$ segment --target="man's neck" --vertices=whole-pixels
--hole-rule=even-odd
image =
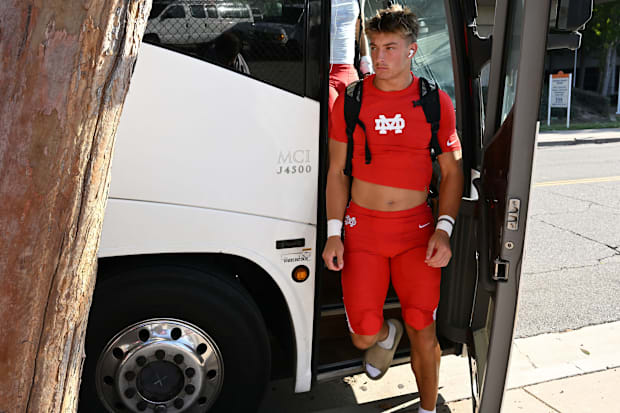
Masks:
[[[413,80],[413,77],[410,71],[404,71],[403,73],[390,79],[379,79],[375,77],[373,81],[374,86],[379,90],[388,92],[393,91],[398,91],[403,90],[410,86]]]

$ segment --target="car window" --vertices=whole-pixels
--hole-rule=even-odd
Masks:
[[[162,20],[168,19],[172,19],[185,18],[185,11],[183,7],[184,6],[177,5],[179,6],[173,6],[166,10],[162,16]]]
[[[205,9],[203,5],[190,5],[190,13],[192,17],[197,18],[206,18],[206,14]]]
[[[216,18],[218,17],[217,10],[216,6],[212,5],[207,5],[206,7],[207,13],[209,18]]]

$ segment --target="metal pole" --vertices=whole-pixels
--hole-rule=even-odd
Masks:
[[[620,72],[619,74],[619,78],[618,95],[617,111],[616,114],[619,115],[620,115]]]
[[[573,72],[572,87],[575,87],[576,78],[577,71],[576,73],[577,67],[577,55],[578,49],[575,49],[574,58],[574,67]]]
[[[550,124],[551,112],[551,100],[552,80],[552,76],[550,73],[549,78],[549,83],[548,102],[548,111],[547,126],[551,125]]]
[[[567,129],[569,128],[570,124],[570,120],[571,102],[571,97],[572,93],[571,80],[575,80],[573,76],[572,78],[572,74],[569,74],[569,86],[568,84],[569,89],[568,98],[567,117]]]

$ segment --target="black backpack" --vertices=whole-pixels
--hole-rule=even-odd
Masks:
[[[442,153],[437,134],[439,129],[441,110],[439,98],[439,90],[436,84],[428,82],[427,78],[419,77],[420,99],[412,102],[413,107],[422,106],[427,121],[431,127],[431,136],[429,150],[432,161],[435,163],[437,156]],[[344,174],[352,177],[353,136],[356,126],[360,126],[366,135],[366,127],[359,118],[359,114],[361,109],[363,90],[363,80],[359,80],[348,85],[345,92],[344,111],[347,139],[348,137],[346,160]],[[367,139],[365,139],[365,164],[371,163],[371,155]],[[430,193],[431,197],[437,196],[437,191],[431,184]]]

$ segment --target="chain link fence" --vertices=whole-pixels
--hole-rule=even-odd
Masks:
[[[209,0],[154,0],[144,37],[145,42],[163,46],[243,73],[299,94],[303,94],[304,84],[303,58],[305,38],[305,23],[304,2],[286,2],[258,0],[219,1]]]

